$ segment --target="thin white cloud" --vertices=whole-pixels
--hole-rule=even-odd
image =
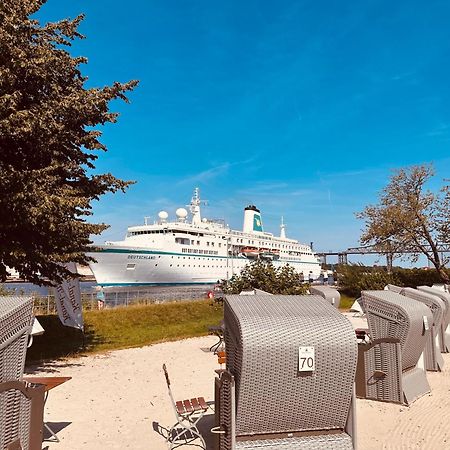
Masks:
[[[401,81],[412,78],[416,73],[415,71],[405,71],[407,72],[398,73],[392,76],[392,80],[395,81]]]
[[[183,178],[176,183],[177,186],[188,185],[193,185],[202,184],[214,179],[219,176],[227,174],[230,168],[234,166],[241,165],[250,164],[255,158],[249,158],[243,161],[229,162],[225,162],[193,175]]]
[[[177,182],[178,186],[189,184],[193,185],[205,183],[211,179],[228,172],[229,167],[230,169],[230,164],[231,163],[227,162],[220,165],[211,168],[190,176],[184,178]]]
[[[449,135],[450,131],[450,124],[441,122],[439,124],[430,131],[426,133],[425,132],[425,136],[432,137],[446,137]]]

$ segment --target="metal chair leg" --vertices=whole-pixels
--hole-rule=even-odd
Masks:
[[[54,432],[48,425],[47,423],[44,423],[44,427],[49,431],[51,435],[54,439],[48,438],[50,439],[44,439],[47,441],[55,442],[59,443],[60,441],[56,434]]]

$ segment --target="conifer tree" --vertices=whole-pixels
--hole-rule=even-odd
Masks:
[[[0,5],[0,281],[7,277],[7,267],[15,268],[23,278],[36,283],[58,282],[69,273],[60,264],[71,261],[86,264],[88,259],[85,253],[91,244],[90,235],[101,233],[108,225],[88,223],[87,219],[91,214],[92,202],[107,192],[124,191],[130,182],[120,180],[111,174],[94,174],[97,152],[107,150],[100,140],[101,134],[97,126],[116,121],[118,115],[109,111],[109,101],[119,98],[127,102],[126,92],[132,90],[139,83],[133,80],[124,84],[117,82],[103,88],[89,88],[85,86],[87,78],[82,75],[80,65],[87,63],[86,57],[73,57],[68,50],[74,40],[84,38],[77,30],[83,16],[42,25],[31,17],[45,4],[45,0],[1,0]]]

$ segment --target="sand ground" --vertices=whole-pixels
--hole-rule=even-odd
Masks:
[[[179,399],[203,395],[207,401],[213,401],[214,370],[218,368],[217,359],[208,349],[215,341],[215,337],[207,336],[133,349],[122,350],[99,355],[48,363],[41,366],[27,369],[27,373],[45,376],[72,376],[71,380],[51,391],[46,405],[45,419],[57,433],[61,443],[44,442],[43,448],[50,450],[107,449],[141,449],[160,450],[167,449],[163,434],[175,421],[162,370],[162,364],[166,363],[171,378],[174,395]],[[369,450],[450,449],[450,354],[443,355],[446,364],[443,373],[427,373],[432,392],[413,403],[410,407],[357,399],[358,450]],[[213,411],[203,421],[201,429],[207,438],[208,449],[212,448],[212,441],[207,432],[213,425]],[[351,318],[355,327],[365,326],[364,320]]]

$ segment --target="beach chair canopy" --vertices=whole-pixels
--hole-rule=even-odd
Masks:
[[[442,321],[447,325],[450,323],[450,293],[444,291],[439,289],[427,286],[418,286],[417,289],[418,291],[422,292],[439,297],[443,301],[444,305],[444,309],[445,309]]]
[[[321,297],[310,295],[305,296],[261,295],[248,296],[228,295],[225,300],[224,310],[227,369],[234,376],[236,397],[236,436],[248,436],[288,432],[322,430],[345,430],[352,398],[357,359],[357,346],[355,333],[349,321]],[[313,360],[308,360],[309,367],[304,367],[305,355],[312,355]],[[336,442],[344,437],[336,437]]]
[[[27,386],[22,380],[29,334],[32,328],[33,318],[33,302],[31,297],[6,296],[0,298],[0,448],[21,448],[29,450],[42,449],[43,410],[44,406],[44,386],[40,385]]]
[[[441,326],[439,333],[439,341],[441,352],[446,353],[450,352],[450,293],[443,290],[432,287],[424,286],[419,286],[418,289],[419,291],[434,295],[440,298],[444,303],[446,310],[442,319]]]
[[[401,294],[424,304],[431,310],[433,316],[433,320],[430,324],[430,331],[424,353],[426,370],[437,371],[442,369],[444,365],[444,361],[441,354],[441,346],[443,331],[442,326],[442,322],[445,312],[445,304],[440,298],[434,295],[411,288],[404,288],[401,293]]]
[[[22,378],[24,369],[26,352],[28,340],[28,336],[31,330],[33,321],[33,303],[31,297],[8,296],[0,296],[0,382],[19,380]]]
[[[403,288],[395,285],[389,284],[385,286],[384,290],[388,290],[393,292],[400,293]]]
[[[424,304],[416,301],[412,301],[406,297],[390,290],[385,290],[381,291],[362,291],[361,296],[361,302],[367,317],[370,335],[372,339],[394,338],[399,339],[402,351],[402,369],[405,370],[409,368],[415,367],[424,349],[428,335],[424,321],[430,325],[433,323],[433,317],[430,309]]]
[[[434,326],[438,327],[441,323],[445,313],[446,313],[445,306],[444,302],[438,297],[432,294],[415,289],[407,287],[402,289],[401,294],[407,297],[418,301],[423,303],[429,307],[432,313],[433,317],[433,322]]]
[[[337,308],[339,308],[340,302],[340,294],[337,290],[333,288],[328,286],[318,285],[313,285],[315,286],[310,286],[309,290],[311,294],[321,296],[331,304]]]

